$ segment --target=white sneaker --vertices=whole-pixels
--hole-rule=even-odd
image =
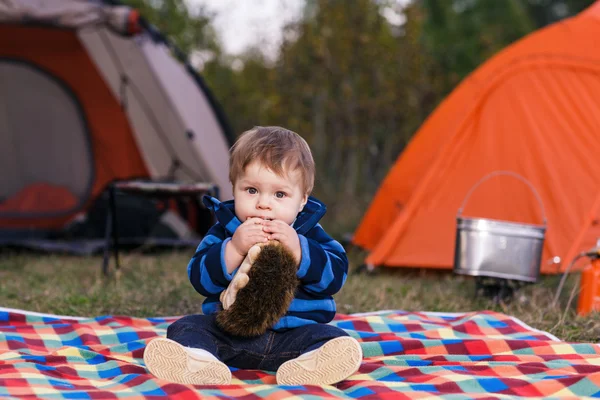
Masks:
[[[277,383],[284,385],[303,385],[307,384],[320,385],[325,385],[337,383],[345,379],[354,373],[359,369],[362,359],[362,350],[358,341],[351,337],[343,336],[328,341],[324,345],[317,349],[301,355],[297,358],[288,361],[281,365],[277,371],[276,375]]]
[[[166,338],[156,338],[149,342],[145,349],[143,357],[146,366],[150,372],[156,377],[177,383],[200,385],[223,385],[230,384],[231,380],[231,372],[229,368],[210,353],[204,350],[185,347],[174,341]]]

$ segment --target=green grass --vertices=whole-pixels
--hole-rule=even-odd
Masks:
[[[201,312],[202,296],[196,293],[187,280],[186,266],[192,251],[144,255],[133,252],[121,257],[122,273],[104,277],[101,273],[101,257],[77,257],[22,254],[0,254],[0,306],[16,308],[39,312],[81,316],[128,315],[141,317],[181,315]],[[552,301],[560,276],[543,277],[538,283],[521,289],[509,304],[498,304],[475,294],[473,279],[454,275],[448,272],[416,271],[401,269],[381,269],[372,275],[355,273],[363,255],[355,252],[350,254],[351,272],[342,291],[335,296],[340,313],[352,313],[388,309],[401,309],[409,311],[437,311],[458,312],[482,310],[494,310],[515,316],[533,327],[547,331],[564,340],[586,342],[597,342],[600,335],[600,312],[579,318],[575,313],[578,274],[570,275],[558,305],[553,306]]]

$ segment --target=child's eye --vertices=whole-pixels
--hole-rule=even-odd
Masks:
[[[257,190],[255,188],[251,187],[249,188],[247,188],[246,191],[250,194],[256,194],[257,192]]]
[[[276,192],[276,194],[275,194],[277,198],[281,199],[287,196],[286,195],[286,194],[287,193],[279,191],[281,192]]]

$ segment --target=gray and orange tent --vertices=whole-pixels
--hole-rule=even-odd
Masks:
[[[228,178],[228,150],[231,140],[224,117],[208,88],[183,56],[168,40],[130,8],[101,1],[83,0],[40,1],[28,0],[0,1],[0,171],[0,228],[3,232],[59,229],[75,215],[86,210],[111,181],[134,178],[169,179],[188,182],[207,182],[218,185],[222,198],[232,197]]]
[[[593,248],[600,234],[600,86],[600,2],[596,2],[584,12],[535,32],[503,50],[470,74],[434,111],[416,133],[385,178],[354,234],[353,243],[369,250],[366,263],[375,266],[451,269],[453,262],[457,213],[468,193],[484,177],[496,171],[510,171],[528,180],[541,198],[548,222],[541,267],[541,273],[554,273],[564,268],[579,251]],[[543,223],[543,211],[531,189],[519,180],[509,176],[497,176],[480,184],[465,205],[463,215],[536,224]],[[553,262],[557,256],[563,261],[558,265]]]

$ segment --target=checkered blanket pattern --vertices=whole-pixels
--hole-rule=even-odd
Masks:
[[[365,358],[358,372],[346,380],[334,386],[277,386],[274,374],[256,370],[233,370],[233,383],[228,386],[189,386],[170,383],[153,377],[147,372],[142,360],[145,345],[154,337],[165,335],[167,326],[177,318],[135,318],[120,316],[107,316],[85,319],[58,316],[38,315],[17,310],[0,309],[0,397],[25,398],[92,399],[151,398],[157,396],[168,396],[173,399],[210,398],[246,399],[319,398],[435,399],[540,397],[547,398],[569,398],[600,397],[600,346],[593,344],[560,342],[549,334],[532,329],[514,318],[496,312],[479,312],[459,314],[414,313],[398,311],[386,311],[372,314],[339,315],[332,323],[345,330],[362,343]]]

